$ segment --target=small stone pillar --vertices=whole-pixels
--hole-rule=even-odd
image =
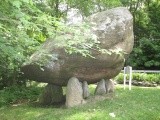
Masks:
[[[65,96],[64,98],[62,87],[61,86],[57,86],[52,84],[48,84],[44,89],[41,95],[40,94],[39,103],[44,105],[48,105],[64,102],[65,100]]]

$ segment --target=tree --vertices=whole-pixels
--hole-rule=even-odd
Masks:
[[[135,69],[159,69],[160,67],[160,61],[159,63],[160,56],[159,52],[160,46],[159,42],[160,42],[160,20],[160,16],[159,18],[160,12],[159,8],[160,6],[160,2],[156,0],[138,0],[136,4],[138,4],[135,6],[139,6],[136,10],[136,12],[132,13],[134,17],[134,25],[135,41],[135,45],[132,54],[131,53],[130,58],[127,62],[127,64],[131,65]],[[134,9],[135,11],[135,8]]]
[[[59,18],[63,17],[63,19],[65,19],[67,15],[67,12],[73,8],[78,10],[81,15],[85,17],[90,15],[94,13],[106,10],[110,8],[116,7],[121,5],[121,2],[118,0],[87,0],[44,0],[46,1],[40,0],[34,0],[34,2],[36,2],[38,8],[52,16]]]
[[[81,29],[81,31],[76,32],[76,26],[67,26],[63,23],[57,18],[58,13],[54,16],[42,11],[36,7],[35,3],[31,0],[2,0],[0,6],[0,15],[2,16],[0,19],[0,74],[0,86],[1,88],[5,86],[7,86],[11,84],[19,84],[21,81],[18,80],[20,76],[19,77],[20,68],[24,61],[26,61],[31,54],[37,49],[40,44],[46,40],[46,38],[54,38],[58,39],[63,40],[62,37],[60,36],[70,30],[69,34],[68,32],[69,36],[67,39],[63,39],[67,40],[67,44],[63,46],[67,52],[71,54],[73,52],[82,54],[84,56],[88,56],[89,54],[88,48],[92,47],[94,45],[95,39],[90,39],[94,37],[90,32],[87,28],[87,25],[83,25]],[[76,39],[77,40],[81,40],[80,37],[81,37],[83,36],[84,41],[72,42]],[[81,47],[77,48],[73,46],[80,43]],[[86,44],[83,44],[85,39],[89,39]],[[86,45],[88,46],[90,47],[86,47]]]
[[[35,7],[33,2],[30,0],[2,0],[0,6],[0,17],[1,15],[0,22],[0,85],[3,86],[10,84],[17,83],[17,80],[19,76],[20,67],[22,64],[27,58],[36,48],[36,46],[39,46],[41,41],[44,41],[47,36],[53,31],[50,26],[54,20],[52,21],[50,20],[54,19],[49,16],[47,16],[42,12]],[[43,29],[46,29],[48,31],[45,36],[43,33]],[[48,20],[47,22],[45,21]]]

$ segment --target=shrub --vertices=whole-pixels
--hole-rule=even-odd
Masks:
[[[145,81],[147,74],[145,73],[133,73],[132,76],[133,76],[133,80],[141,81]]]
[[[123,73],[119,73],[114,79],[115,80],[119,83],[122,84],[124,79],[124,74]]]
[[[141,81],[155,82],[159,84],[160,82],[160,74],[153,74],[139,73],[132,73],[132,80]],[[124,74],[123,73],[119,73],[114,79],[119,83],[123,83],[124,78]],[[126,79],[129,80],[129,75],[127,75]]]
[[[160,84],[160,74],[155,75],[157,76],[157,79],[156,83]]]
[[[28,87],[24,87],[10,86],[12,87],[8,87],[2,90],[0,90],[0,107],[6,105],[8,105],[15,102],[16,101],[20,99],[26,99],[30,101],[34,101],[37,100],[38,97],[42,90],[42,87],[36,87],[32,86]]]
[[[159,83],[160,79],[158,78],[159,74],[148,74],[146,77],[146,81],[150,82],[154,82]]]

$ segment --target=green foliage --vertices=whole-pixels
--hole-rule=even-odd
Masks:
[[[138,1],[140,0],[135,0],[134,3],[129,3],[130,5],[130,11],[132,12],[134,19],[134,27],[135,41],[135,45],[133,51],[130,56],[130,58],[127,63],[135,69],[158,69],[159,71],[160,65],[160,61],[159,63],[160,57],[160,20],[159,22],[160,16],[160,8],[159,10],[160,5],[160,1],[156,0],[146,0]]]
[[[118,0],[93,0],[95,1],[87,0],[80,0],[82,1],[74,0],[53,0],[37,1],[35,0],[38,8],[50,15],[52,16],[56,16],[58,18],[62,18],[60,17],[66,18],[67,14],[68,11],[72,9],[77,9],[80,14],[85,17],[90,15],[94,13],[106,10],[110,8],[116,7],[121,5],[121,2]]]
[[[146,75],[145,80],[151,82],[155,82],[159,84],[160,82],[160,74],[148,74],[150,75]]]
[[[40,44],[40,42],[44,41],[50,34],[54,29],[51,29],[52,22],[56,21],[51,17],[45,14],[36,8],[34,4],[31,0],[18,0],[20,1],[14,0],[2,0],[0,6],[0,17],[1,15],[0,22],[0,77],[1,75],[0,80],[5,81],[9,81],[12,85],[12,83],[16,82],[19,76],[20,67],[24,61],[28,60],[28,56],[35,51]],[[51,31],[49,32],[45,32],[44,34],[44,28],[47,31]]]
[[[129,59],[127,64],[131,65],[133,68],[134,69],[138,68],[141,69],[156,69],[158,70],[160,66],[160,61],[159,63],[160,57],[160,41],[158,40],[151,40],[143,38],[138,42],[140,42],[140,46],[135,48],[134,49],[131,55],[130,54],[130,59]]]
[[[123,84],[124,78],[124,74],[123,73],[119,73],[114,79],[115,80],[122,84]]]
[[[154,82],[159,84],[160,82],[160,74],[153,74],[139,73],[132,73],[132,80],[141,81]],[[122,84],[124,80],[124,74],[123,73],[119,73],[114,79],[120,83]],[[129,76],[128,73],[126,79],[129,80]]]
[[[146,78],[146,76],[149,76],[149,74],[143,73],[133,73],[133,79],[132,77],[133,80],[142,81],[147,81]]]
[[[27,87],[21,86],[22,87],[16,86],[12,86],[8,87],[2,90],[0,90],[0,95],[1,93],[0,100],[0,107],[5,105],[9,105],[13,103],[19,104],[18,101],[23,100],[27,100],[28,102],[31,101],[35,101],[39,98],[38,97],[42,91],[42,87],[37,87],[31,86]]]
[[[64,24],[59,25],[55,39],[59,40],[58,41],[56,45],[57,46],[64,47],[66,52],[70,54],[74,53],[78,53],[85,57],[90,56],[91,56],[90,50],[94,48],[97,50],[99,50],[98,46],[99,42],[97,39],[96,35],[91,32],[89,28],[93,23],[80,23],[76,25],[64,26],[66,25],[62,25]],[[64,33],[61,33],[61,29],[63,29]],[[60,28],[60,32],[59,30]]]
[[[87,1],[85,0],[82,2],[74,0],[73,1],[75,2],[69,2],[71,0],[68,0],[69,3],[69,5],[74,6],[76,7],[74,8],[77,8],[83,16],[88,16],[94,13],[104,11],[111,8],[116,7],[121,5],[120,1],[118,0],[111,0],[113,1],[109,0],[101,0]]]

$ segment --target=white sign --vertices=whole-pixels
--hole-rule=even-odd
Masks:
[[[124,67],[124,91],[126,87],[126,74],[129,74],[129,90],[131,90],[131,86],[132,78],[132,67],[128,66],[126,67]]]

